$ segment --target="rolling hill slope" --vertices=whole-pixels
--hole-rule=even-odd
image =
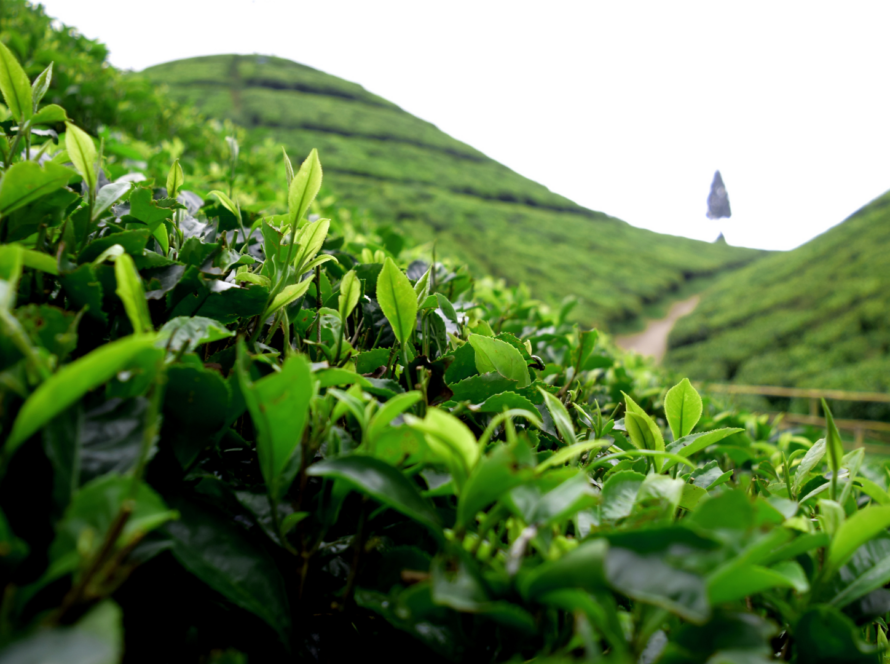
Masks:
[[[756,384],[882,391],[890,391],[890,191],[856,212],[847,220],[791,252],[770,256],[719,281],[705,292],[696,311],[678,322],[671,334],[665,364],[698,379]],[[848,407],[847,414],[862,417],[888,417],[886,405]]]
[[[396,223],[418,242],[437,239],[439,251],[466,262],[477,272],[528,284],[536,295],[556,302],[571,293],[581,297],[577,315],[586,322],[612,326],[634,320],[646,305],[667,298],[689,279],[737,267],[759,256],[761,252],[663,235],[639,229],[601,213],[590,211],[522,176],[360,86],[289,61],[272,57],[221,55],[177,61],[149,68],[143,73],[157,84],[165,84],[175,99],[194,104],[211,117],[230,119],[250,129],[255,138],[270,136],[286,145],[294,161],[318,147],[325,170],[325,181],[343,203],[364,207],[380,221]]]

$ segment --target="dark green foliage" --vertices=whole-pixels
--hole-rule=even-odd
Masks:
[[[829,231],[791,252],[769,257],[722,280],[706,291],[694,313],[679,320],[670,337],[666,365],[697,379],[748,384],[890,392],[890,245],[890,194],[883,195]],[[890,412],[884,404],[838,404],[837,412],[854,419],[888,419]],[[803,402],[796,407],[806,409]]]
[[[865,461],[862,449],[845,454],[832,427],[825,442],[778,434],[762,416],[719,410],[684,381],[669,390],[663,374],[567,321],[570,303],[551,313],[520,289],[478,282],[449,262],[406,261],[408,242],[396,232],[315,199],[323,171],[315,153],[277,178],[262,149],[250,156],[253,179],[238,178],[238,145],[231,140],[226,174],[199,154],[180,175],[173,159],[161,171],[177,199],[150,179],[122,187],[99,176],[136,168],[98,150],[92,137],[69,123],[63,153],[41,136],[3,123],[0,146],[32,141],[66,173],[32,203],[45,206],[36,227],[0,244],[0,662],[42,661],[131,662],[349,661],[359,655],[434,662],[594,661],[614,663],[880,662],[887,644],[890,504],[886,468]],[[45,171],[16,149],[3,150],[0,187],[12,192],[45,182]],[[161,178],[157,154],[139,168]],[[0,234],[15,216],[0,211]],[[217,190],[215,203],[191,192]],[[24,163],[26,178],[4,179]],[[119,146],[137,145],[120,133]]]
[[[343,203],[368,210],[378,220],[394,222],[419,244],[436,239],[438,251],[468,265],[474,272],[529,285],[538,295],[554,302],[573,294],[581,299],[575,315],[586,322],[609,326],[638,317],[645,306],[669,296],[691,278],[716,273],[752,260],[759,252],[663,235],[638,229],[606,215],[587,210],[516,173],[355,84],[280,58],[260,56],[209,56],[150,67],[144,75],[165,86],[176,99],[194,103],[210,116],[230,119],[249,128],[253,140],[268,137],[287,145],[291,155],[306,155],[308,146],[316,147],[326,163],[326,181]]]

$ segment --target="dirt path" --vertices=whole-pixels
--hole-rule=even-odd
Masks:
[[[641,354],[652,356],[659,364],[663,358],[667,350],[668,335],[678,319],[692,312],[699,302],[700,297],[696,295],[688,299],[674,303],[665,318],[649,321],[645,330],[636,334],[615,337],[615,342],[618,346],[626,350],[633,350]]]

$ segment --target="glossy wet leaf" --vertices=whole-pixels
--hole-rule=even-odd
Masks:
[[[441,535],[441,527],[439,518],[433,508],[420,494],[416,487],[400,472],[391,466],[377,459],[361,456],[347,456],[322,461],[314,464],[307,469],[307,473],[312,476],[327,477],[345,482],[358,491],[426,526],[436,535]]]
[[[684,378],[681,382],[670,389],[665,398],[665,413],[675,441],[690,434],[702,415],[702,401],[699,395],[688,379]]]
[[[391,259],[387,258],[377,280],[377,299],[384,314],[391,325],[396,337],[400,344],[406,344],[415,329],[418,306],[413,288],[408,279],[395,264]]]
[[[91,220],[99,219],[101,215],[121,198],[130,190],[131,186],[130,182],[116,182],[103,186],[98,192],[92,211]]]
[[[866,506],[846,519],[835,534],[828,552],[827,562],[830,569],[836,570],[846,563],[860,546],[880,533],[885,532],[890,524],[890,506]]]
[[[16,449],[53,417],[77,401],[89,391],[107,382],[119,371],[123,369],[144,350],[152,347],[157,339],[152,335],[133,335],[104,345],[85,356],[63,367],[38,387],[23,405],[17,416],[4,449],[4,456],[8,459]]]
[[[175,504],[180,513],[180,519],[167,525],[165,529],[173,539],[173,555],[185,569],[236,605],[257,615],[273,628],[283,643],[288,643],[291,624],[289,604],[284,581],[274,561],[265,550],[252,543],[234,522],[215,511],[192,502],[181,501]]]
[[[840,590],[831,598],[830,603],[838,608],[843,608],[852,602],[885,585],[890,581],[890,536],[885,535],[876,537],[858,548],[845,565],[839,569],[838,576]]]

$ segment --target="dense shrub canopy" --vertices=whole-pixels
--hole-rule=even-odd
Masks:
[[[0,121],[0,522],[0,661],[156,662],[341,661],[358,653],[439,661],[590,661],[632,663],[880,662],[890,608],[890,502],[885,471],[856,450],[845,454],[833,423],[820,441],[776,432],[763,417],[721,409],[683,380],[674,385],[646,363],[617,354],[606,339],[568,323],[569,306],[551,310],[520,288],[509,288],[412,249],[393,227],[380,227],[319,196],[324,174],[315,150],[296,168],[264,146],[245,156],[230,135],[220,159],[203,154],[158,165],[177,146],[153,147],[112,126],[91,135],[69,119],[61,106],[40,102],[49,73],[28,77],[10,50],[0,45],[0,89],[7,106]],[[258,165],[245,178],[243,157]]]

